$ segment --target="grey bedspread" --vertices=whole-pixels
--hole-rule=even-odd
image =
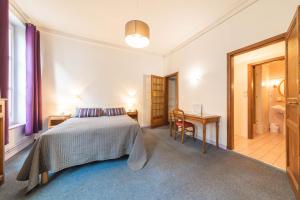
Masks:
[[[133,170],[138,170],[142,168],[146,162],[147,158],[144,146],[142,132],[138,123],[126,115],[121,116],[89,118],[72,118],[57,126],[43,133],[34,144],[17,177],[17,180],[22,181],[28,180],[28,185],[27,190],[29,191],[39,184],[39,174],[46,171],[56,172],[66,168],[91,162],[118,158],[124,155],[129,155],[128,162],[129,167]]]

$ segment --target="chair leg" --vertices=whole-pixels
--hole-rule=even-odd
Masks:
[[[195,126],[193,126],[192,132],[193,138],[194,143],[195,141]]]
[[[184,134],[185,136],[184,131],[185,131],[183,127],[182,126],[181,135],[182,136],[181,141],[182,145],[184,142]]]
[[[172,137],[172,133],[173,129],[172,131],[173,127],[172,122],[170,122],[170,137]]]
[[[176,140],[177,130],[178,132],[178,128],[179,127],[175,126],[174,139],[175,140]]]

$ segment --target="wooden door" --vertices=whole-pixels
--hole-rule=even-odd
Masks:
[[[297,199],[300,199],[299,190],[299,126],[299,102],[300,98],[299,83],[299,40],[299,6],[296,13],[294,17],[287,33],[286,40],[286,136],[287,164],[287,172],[290,182],[295,193]]]
[[[155,127],[160,126],[165,124],[166,120],[166,102],[165,104],[166,98],[165,99],[166,96],[166,82],[164,77],[157,76],[153,75],[151,75],[151,127]]]

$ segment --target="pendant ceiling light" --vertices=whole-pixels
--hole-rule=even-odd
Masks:
[[[138,20],[131,20],[127,22],[125,26],[125,42],[130,46],[134,48],[143,48],[149,45],[149,41],[150,31],[149,27],[145,22]],[[137,0],[137,8],[136,12],[137,16],[136,18],[138,18],[140,12],[142,11],[141,6],[141,0]]]
[[[125,42],[130,46],[136,48],[143,48],[149,45],[149,38],[150,32],[149,27],[145,22],[138,20],[132,20],[128,22],[127,22],[125,26]]]

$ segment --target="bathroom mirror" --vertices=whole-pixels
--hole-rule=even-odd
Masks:
[[[278,87],[278,91],[280,95],[284,97],[285,95],[285,80],[283,80],[279,83]]]

